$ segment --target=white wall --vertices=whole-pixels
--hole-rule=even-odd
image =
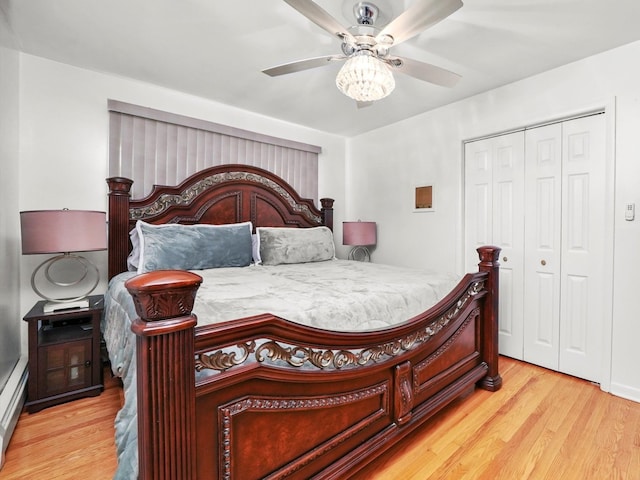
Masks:
[[[20,112],[20,189],[19,202],[21,210],[69,208],[107,210],[107,196],[108,120],[107,99],[113,99],[198,118],[266,134],[321,146],[323,150],[319,158],[319,195],[336,199],[336,224],[341,225],[341,213],[344,203],[344,170],[345,142],[343,138],[254,114],[229,106],[133,80],[78,68],[21,53]],[[38,255],[21,258],[21,310],[26,312],[37,298],[30,288],[29,277],[32,271],[43,258]],[[98,252],[90,256],[100,267],[103,277],[106,277],[106,252]],[[104,291],[106,278],[103,279],[97,290]]]
[[[1,371],[7,362],[14,364],[20,354],[19,343],[15,341],[19,338],[19,331],[16,327],[16,318],[20,318],[17,299],[19,276],[18,262],[20,237],[19,233],[18,196],[18,88],[18,53],[14,50],[0,47],[0,126],[0,203],[2,207],[2,214],[0,218],[0,369]],[[0,373],[0,379],[4,376]]]
[[[18,101],[19,81],[19,55],[17,51],[0,46],[0,203],[2,210],[0,217],[0,466],[2,465],[5,451],[23,402],[25,385],[23,375],[26,363],[25,357],[20,361],[21,312],[19,308],[19,261],[20,249],[18,193],[19,189],[18,164],[19,155],[18,137],[19,105]]]
[[[615,104],[615,213],[613,321],[610,392],[640,401],[640,347],[640,323],[636,318],[636,275],[640,265],[640,221],[624,222],[623,205],[628,202],[640,203],[640,67],[640,41],[471,98],[349,140],[347,171],[347,212],[349,217],[378,222],[379,241],[373,256],[374,261],[395,264],[415,264],[440,270],[452,269],[462,271],[462,141],[579,113],[598,107],[610,107]],[[412,213],[412,191],[417,184],[434,185],[434,213]]]

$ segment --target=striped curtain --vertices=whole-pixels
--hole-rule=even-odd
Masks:
[[[283,178],[304,198],[310,198],[317,202],[318,192],[318,155],[321,151],[320,147],[264,135],[236,128],[117,101],[108,100],[110,116],[109,137],[109,177],[119,176],[133,179],[132,199],[142,198],[150,193],[153,185],[176,185],[200,170],[217,165],[239,163],[263,168]]]

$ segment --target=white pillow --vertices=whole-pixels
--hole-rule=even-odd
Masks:
[[[259,236],[256,234],[252,234],[252,253],[253,263],[257,265],[261,264],[260,251],[260,247]]]
[[[130,240],[132,245],[132,249],[128,256],[127,261],[128,271],[137,271],[139,263],[140,251],[139,252],[140,246],[138,231],[135,227],[129,232]]]

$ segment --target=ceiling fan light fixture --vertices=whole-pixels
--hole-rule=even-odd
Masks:
[[[395,87],[395,80],[388,66],[370,52],[365,49],[356,53],[344,63],[336,78],[336,84],[338,88],[342,93],[359,102],[369,102],[379,100],[385,97],[391,93]]]

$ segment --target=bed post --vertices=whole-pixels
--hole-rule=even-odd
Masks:
[[[320,198],[321,205],[321,209],[323,225],[327,227],[333,231],[333,207],[334,199],[328,198]]]
[[[130,327],[137,336],[137,377],[138,411],[146,413],[138,416],[139,480],[196,480],[195,370],[194,349],[196,317],[191,312],[197,291],[202,281],[201,276],[185,271],[169,271],[165,270],[142,274],[128,280],[125,285],[133,297],[138,317]]]
[[[499,325],[498,321],[499,299],[498,295],[499,287],[499,263],[498,258],[500,251],[500,247],[490,246],[484,246],[477,249],[480,258],[479,271],[488,273],[485,288],[488,294],[484,302],[484,310],[483,315],[484,321],[482,327],[483,358],[488,366],[488,370],[487,375],[480,380],[479,386],[490,391],[496,391],[500,389],[502,385],[502,379],[499,373],[498,364],[499,351],[498,336]]]
[[[133,181],[129,179],[121,177],[111,177],[106,180],[109,186],[108,225],[108,248],[109,252],[108,275],[108,280],[127,269],[126,263],[129,250],[129,239],[128,235],[129,227],[129,211],[130,189]]]

